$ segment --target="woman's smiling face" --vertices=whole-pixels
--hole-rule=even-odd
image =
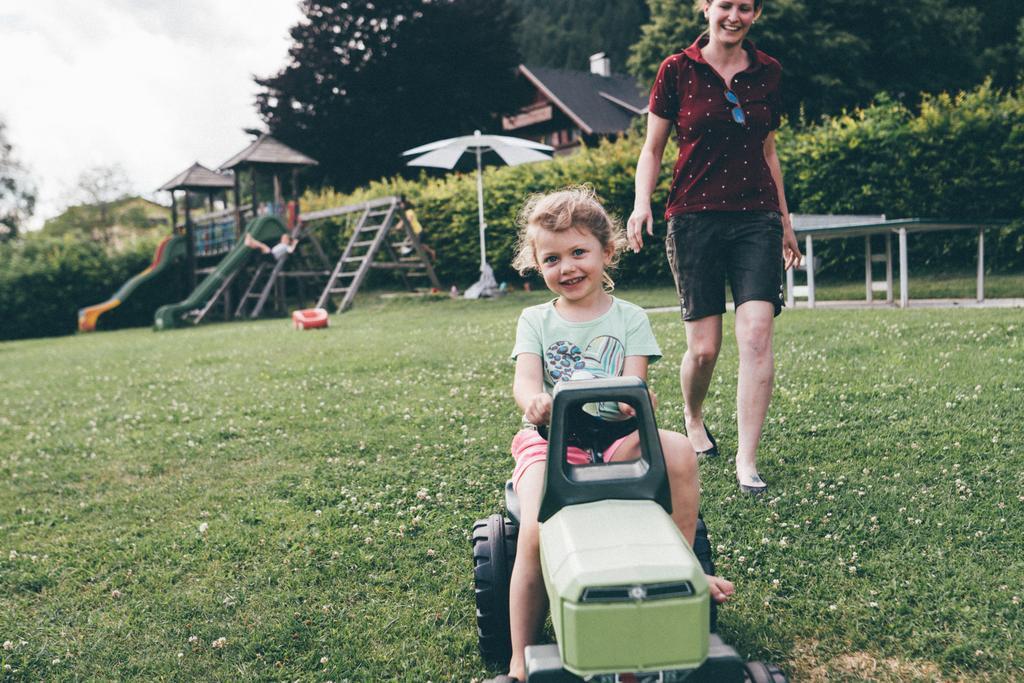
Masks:
[[[709,32],[711,39],[726,44],[740,43],[745,38],[752,24],[760,14],[760,6],[755,7],[755,0],[707,0],[704,7],[704,14],[709,23]]]

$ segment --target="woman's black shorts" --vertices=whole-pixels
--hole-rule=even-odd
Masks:
[[[746,301],[759,300],[772,302],[776,316],[780,313],[784,302],[781,216],[778,212],[746,211],[742,212],[707,212],[680,214],[670,218],[666,242],[668,261],[675,280],[683,320],[687,321],[724,313],[726,309],[725,280],[729,280],[734,304],[738,306]]]

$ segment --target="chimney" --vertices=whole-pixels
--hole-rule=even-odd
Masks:
[[[592,55],[589,57],[590,65],[590,72],[593,74],[605,77],[611,76],[610,60],[603,51]]]

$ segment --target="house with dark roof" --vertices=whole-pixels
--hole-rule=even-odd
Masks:
[[[600,138],[618,135],[627,130],[634,118],[647,114],[648,93],[634,77],[611,73],[610,61],[603,53],[590,56],[590,72],[520,65],[518,71],[519,76],[525,83],[523,104],[515,113],[501,117],[503,130],[508,134],[545,143],[555,148],[557,154],[571,153],[583,142],[593,144]]]

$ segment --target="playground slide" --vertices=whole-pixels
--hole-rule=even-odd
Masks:
[[[156,311],[154,319],[154,329],[158,331],[183,325],[183,317],[188,311],[202,307],[217,291],[226,279],[233,275],[248,262],[251,257],[259,253],[255,250],[246,246],[242,238],[232,249],[184,301],[163,306]],[[286,229],[280,218],[271,214],[252,219],[245,230],[256,239],[270,245],[276,244]]]
[[[95,331],[99,316],[123,303],[135,290],[139,285],[156,277],[165,271],[169,265],[186,254],[186,238],[182,235],[170,235],[160,242],[155,251],[152,263],[145,269],[128,280],[107,300],[101,303],[83,308],[78,311],[78,329],[82,332]]]

